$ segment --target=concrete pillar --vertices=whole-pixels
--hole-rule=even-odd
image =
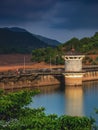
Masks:
[[[65,71],[64,75],[65,79],[65,85],[82,85],[82,78],[84,74],[84,72],[82,70],[82,60],[84,57],[84,55],[80,55],[75,53],[76,52],[73,52],[69,53],[66,55],[62,57],[65,59]]]
[[[65,79],[65,85],[82,85],[82,81],[83,75],[85,73],[73,73],[67,74],[69,73],[64,73]]]

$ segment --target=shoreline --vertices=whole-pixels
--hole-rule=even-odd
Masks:
[[[24,66],[23,64],[19,65],[14,64],[16,65],[12,64],[14,65],[0,65],[0,72],[10,71],[14,71],[15,70],[16,71],[18,69],[41,69],[50,68],[50,65],[48,64],[46,64],[42,62],[43,63],[31,63],[33,64],[29,63],[31,64],[27,64]],[[64,68],[64,65],[52,65],[51,68],[60,68],[58,67]]]
[[[9,70],[14,71],[15,70],[16,71],[18,69],[24,69],[25,66],[25,69],[39,69],[50,68],[50,65],[43,62],[37,63],[31,61],[32,57],[32,55],[30,54],[0,54],[0,72],[9,71]],[[61,65],[51,65],[51,68],[55,68],[62,67],[64,68],[64,65],[59,66]],[[25,65],[24,62],[24,57],[25,59]]]

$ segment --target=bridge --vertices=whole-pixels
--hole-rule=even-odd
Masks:
[[[83,68],[83,70],[89,71],[87,70],[91,71],[94,70],[98,70],[98,65],[85,65],[81,68]]]
[[[7,77],[11,76],[22,75],[37,74],[52,74],[50,75],[55,74],[61,74],[65,72],[65,69],[63,68],[54,68],[48,69],[50,68],[45,68],[43,69],[25,69],[25,72],[23,69],[19,69],[17,73],[17,71],[9,70],[4,72],[0,72],[0,77],[5,76],[9,76]],[[82,68],[83,71],[93,71],[98,70],[98,65],[84,65]],[[72,71],[68,71],[66,72],[70,72]]]
[[[0,72],[0,88],[8,89],[13,88],[14,90],[14,88],[31,87],[36,86],[34,87],[49,85],[53,85],[57,84],[61,85],[62,83],[64,86],[64,82],[65,82],[63,73],[66,73],[64,69],[65,68],[55,68],[53,69],[36,69],[38,70],[30,69],[26,69],[24,73],[24,71],[20,69],[18,72],[9,70],[10,71],[4,72]],[[97,80],[98,78],[98,65],[94,65],[90,66],[83,66],[83,71],[81,71],[85,73],[83,79],[83,81],[93,80]],[[67,73],[72,73],[72,71],[71,71]]]

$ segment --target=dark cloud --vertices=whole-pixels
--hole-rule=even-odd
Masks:
[[[22,22],[20,23],[31,22],[42,21],[51,19],[50,24],[51,27],[60,28],[70,28],[87,27],[87,25],[96,27],[98,22],[98,1],[96,0],[41,0],[43,1],[37,0],[1,0],[0,9],[0,16],[1,22],[6,22],[10,23],[14,22],[17,23]],[[52,20],[53,18],[53,22]]]
[[[59,6],[59,11],[57,11],[54,17],[56,19],[61,22],[56,23],[53,23],[51,26],[55,28],[71,29],[92,28],[98,28],[98,2],[92,4],[92,1],[88,3],[86,0],[86,5],[84,0],[84,2],[82,1],[83,2],[79,1],[72,1],[68,2],[64,2],[63,4],[57,6]]]
[[[59,29],[63,30],[65,29],[69,30],[90,29],[98,29],[98,0],[0,0],[0,26],[9,26],[14,25],[19,26],[23,25],[27,27],[27,24],[29,27],[29,22],[32,27],[36,25],[37,30],[38,28],[39,27],[43,28],[51,29],[57,30]]]
[[[24,23],[25,21],[23,20],[26,20],[26,22],[30,20],[35,21],[40,20],[44,13],[45,12],[47,12],[51,6],[52,0],[42,0],[44,1],[36,0],[6,0],[8,1],[4,0],[1,0],[0,9],[0,19],[4,19],[5,21],[5,19],[10,22],[11,21],[16,21],[16,18],[18,23],[18,21],[22,22],[22,19]]]

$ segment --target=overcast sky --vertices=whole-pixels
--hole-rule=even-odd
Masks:
[[[37,34],[51,38],[55,39],[61,42],[64,42],[68,40],[73,37],[75,37],[80,38],[93,36],[96,33],[94,32],[98,32],[98,0],[0,0],[0,27],[20,27],[26,29],[31,32],[35,34]]]

